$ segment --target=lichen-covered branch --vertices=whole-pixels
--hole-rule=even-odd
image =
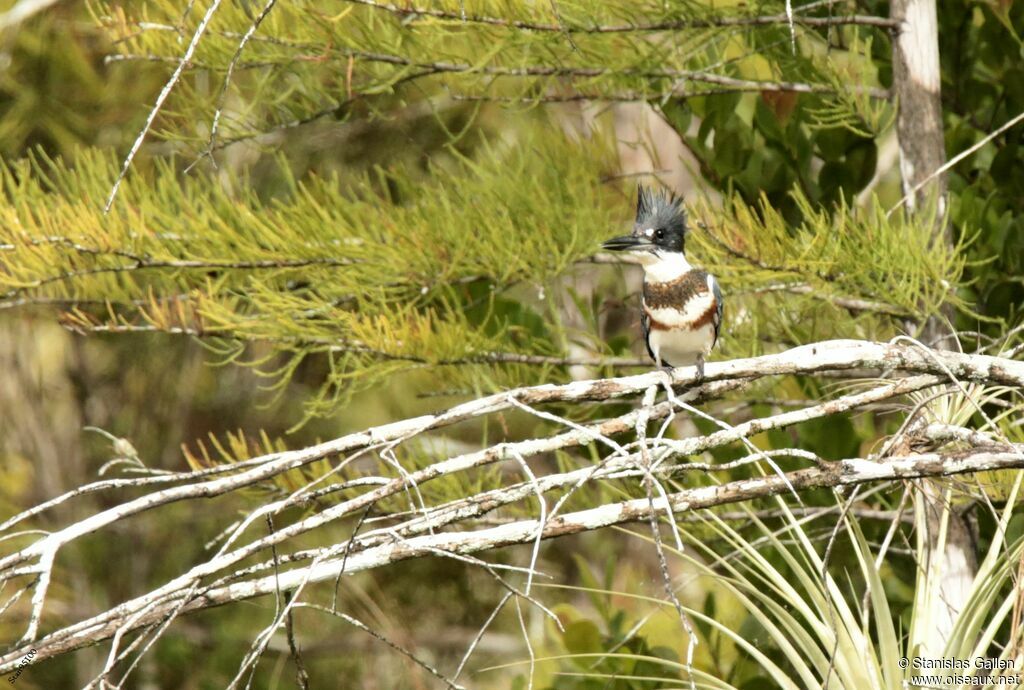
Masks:
[[[962,381],[1024,387],[1024,363],[1000,357],[929,350],[923,346],[852,341],[825,341],[766,356],[708,363],[701,382],[692,367],[624,377],[525,387],[472,400],[441,412],[380,426],[303,449],[273,454],[202,472],[109,480],[65,495],[4,522],[1,536],[46,510],[87,493],[136,487],[149,492],[48,533],[0,559],[0,581],[19,581],[31,591],[24,636],[0,661],[0,670],[10,669],[31,646],[40,660],[112,637],[115,641],[106,674],[137,647],[135,642],[120,650],[120,641],[135,629],[158,635],[182,613],[264,594],[285,591],[411,558],[449,554],[462,558],[491,549],[647,519],[657,514],[693,511],[795,491],[1024,467],[1024,450],[985,432],[946,425],[912,426],[900,433],[914,435],[913,447],[927,452],[848,459],[821,458],[800,448],[757,450],[732,463],[714,464],[699,459],[708,451],[743,442],[768,430],[797,426],[814,419],[845,414],[926,389],[958,391]],[[237,492],[323,459],[333,460],[333,469],[288,494],[254,508],[240,524],[231,525],[218,552],[160,586],[100,614],[43,635],[48,592],[62,548],[84,536],[101,533],[128,519],[140,519],[166,505]],[[885,371],[887,379],[859,391],[737,423],[704,435],[682,439],[666,438],[664,420],[768,377],[826,374],[867,368]],[[548,436],[502,442],[407,471],[398,453],[432,431],[518,409],[565,428]],[[561,513],[566,498],[581,489],[609,482],[688,482],[704,477],[695,487]],[[522,479],[441,503],[423,501],[423,486],[504,461]],[[342,542],[312,549],[281,551],[298,538],[350,517],[364,516],[372,509],[381,512],[371,529]],[[652,401],[632,411],[585,424],[539,409],[552,403],[580,406],[643,394]],[[579,450],[579,466],[561,472],[515,471],[533,458]],[[539,519],[520,518],[490,528],[477,520],[500,508],[532,506],[534,497],[543,509]],[[708,473],[754,465],[762,467],[763,475],[707,485]],[[347,477],[346,468],[358,458],[380,457],[381,475]],[[272,533],[246,539],[246,527],[276,517]],[[658,422],[663,430],[628,442],[627,435]],[[289,523],[283,521],[284,510],[300,506],[314,509]],[[384,506],[407,495],[409,510],[397,512]],[[662,403],[652,400],[652,392],[673,390]],[[782,463],[812,464],[809,468],[779,470]],[[260,553],[270,558],[254,565],[243,564]],[[599,464],[588,459],[593,448],[604,454]],[[469,559],[488,570],[510,587],[486,562]],[[356,494],[330,502],[343,491]],[[517,598],[530,595],[511,588]]]

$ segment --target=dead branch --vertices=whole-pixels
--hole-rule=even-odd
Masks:
[[[937,453],[890,458],[880,461],[856,458],[838,461],[823,469],[815,468],[792,472],[783,477],[771,475],[758,479],[741,480],[717,486],[686,490],[653,500],[653,509],[645,497],[554,517],[542,527],[542,539],[549,539],[612,526],[648,520],[652,514],[681,513],[773,496],[789,492],[788,483],[799,491],[895,480],[946,476],[984,471],[1024,468],[1024,448],[1011,452],[991,451],[983,448],[946,455]],[[373,548],[348,557],[344,575],[379,567],[414,558],[433,555],[439,550],[459,554],[470,554],[512,545],[532,543],[541,527],[539,520],[522,520],[497,527],[469,532],[447,532],[410,539]],[[37,661],[107,639],[119,628],[127,611],[118,607],[118,617],[99,622],[87,621],[71,629],[64,629],[13,651],[0,659],[0,673],[9,672],[31,647],[38,650]],[[182,610],[194,611],[276,592],[278,585],[275,576],[198,593]],[[339,575],[340,559],[291,570],[279,576],[281,590],[293,589],[306,582],[330,581]],[[132,629],[140,628],[158,621],[176,604],[173,600],[146,612],[132,621]]]
[[[823,27],[849,25],[870,26],[892,30],[899,24],[890,18],[860,15],[838,15],[822,17],[793,16],[789,13],[775,15],[693,18],[655,22],[606,25],[597,24],[579,25],[556,24],[481,15],[471,15],[426,7],[402,6],[375,0],[345,0],[351,3],[370,7],[404,17],[433,19],[454,22],[471,23],[536,32],[549,32],[590,34],[655,32],[726,27],[746,27],[769,26],[794,23],[808,26]]]
[[[0,558],[0,583],[21,578],[24,591],[31,591],[24,634],[0,660],[0,671],[9,671],[31,647],[41,660],[108,639],[114,640],[104,678],[136,650],[142,655],[180,614],[258,596],[300,590],[312,584],[414,558],[442,555],[483,567],[522,604],[545,608],[530,596],[539,540],[768,497],[787,492],[1024,467],[1024,449],[982,431],[934,424],[915,431],[915,449],[932,450],[921,454],[829,460],[796,448],[764,451],[750,445],[751,436],[816,419],[865,409],[887,400],[949,383],[954,391],[968,381],[1024,387],[1024,363],[1002,357],[931,350],[920,345],[843,340],[814,343],[771,355],[706,364],[704,380],[697,381],[694,367],[622,377],[518,388],[466,402],[442,412],[382,425],[307,448],[268,455],[211,471],[107,480],[65,495],[4,522],[0,535],[49,508],[96,490],[145,489],[149,492],[45,534]],[[101,613],[40,636],[48,592],[61,550],[72,542],[176,502],[218,496],[244,489],[323,459],[335,459],[333,470],[285,496],[259,506],[229,528],[218,552],[160,586]],[[700,414],[692,405],[733,392],[758,379],[788,375],[828,375],[869,369],[885,372],[883,380],[841,396],[732,424],[712,418],[719,430],[689,439],[665,438],[666,421],[679,414]],[[561,430],[538,438],[506,441],[408,471],[399,452],[429,432],[507,411],[530,414]],[[505,463],[510,469],[497,486],[434,506],[419,491],[427,483],[497,463]],[[582,487],[624,480],[635,489],[647,485],[647,496],[560,514],[567,497]],[[586,424],[539,409],[547,404],[584,404],[642,395],[648,397],[633,411]],[[316,549],[284,550],[300,536],[351,517],[362,519],[377,510],[372,529]],[[498,566],[469,555],[517,544],[534,544],[527,569],[510,568],[527,576],[525,590],[517,589],[497,573]],[[666,480],[686,481],[697,475],[703,485],[718,471],[748,465],[762,468],[763,476],[668,493]],[[527,462],[532,458],[581,448],[577,467],[546,474]],[[540,508],[538,519],[515,519],[493,526],[481,525],[478,518],[511,505]],[[708,450],[745,443],[749,455],[731,463],[715,464],[700,459]],[[381,476],[345,476],[354,460],[378,457]],[[258,520],[275,519],[272,533],[246,537],[246,527]],[[381,502],[405,495],[409,499],[407,512],[388,512]],[[313,507],[289,524],[278,524],[287,508]],[[147,631],[121,651],[120,641],[138,629]],[[590,459],[593,448],[610,450],[597,465]],[[356,493],[331,504],[329,499],[342,490]],[[252,565],[251,558],[263,552],[274,557]],[[662,424],[658,434],[645,431],[651,422]],[[651,393],[672,391],[659,403]],[[812,466],[793,470],[791,463]]]

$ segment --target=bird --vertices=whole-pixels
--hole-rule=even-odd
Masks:
[[[638,184],[635,225],[631,234],[606,240],[602,246],[606,250],[628,252],[636,256],[644,271],[641,307],[641,325],[647,351],[658,367],[669,369],[682,366],[696,366],[698,381],[704,378],[704,360],[717,342],[722,322],[724,303],[721,290],[715,277],[689,263],[685,254],[685,242],[688,231],[686,214],[681,197]]]

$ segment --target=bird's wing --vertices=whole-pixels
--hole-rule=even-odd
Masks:
[[[715,299],[716,307],[716,312],[713,320],[714,334],[712,348],[717,341],[721,325],[724,307],[724,299],[718,283],[714,276],[708,274],[708,284]]]
[[[646,310],[642,302],[641,307],[641,321],[642,335],[646,349],[650,357],[657,363],[657,358],[651,348],[649,339],[650,327],[649,318]]]

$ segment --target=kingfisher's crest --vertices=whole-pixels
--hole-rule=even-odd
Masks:
[[[686,213],[683,207],[683,199],[672,193],[637,185],[636,230],[659,229],[681,233],[686,233]]]

